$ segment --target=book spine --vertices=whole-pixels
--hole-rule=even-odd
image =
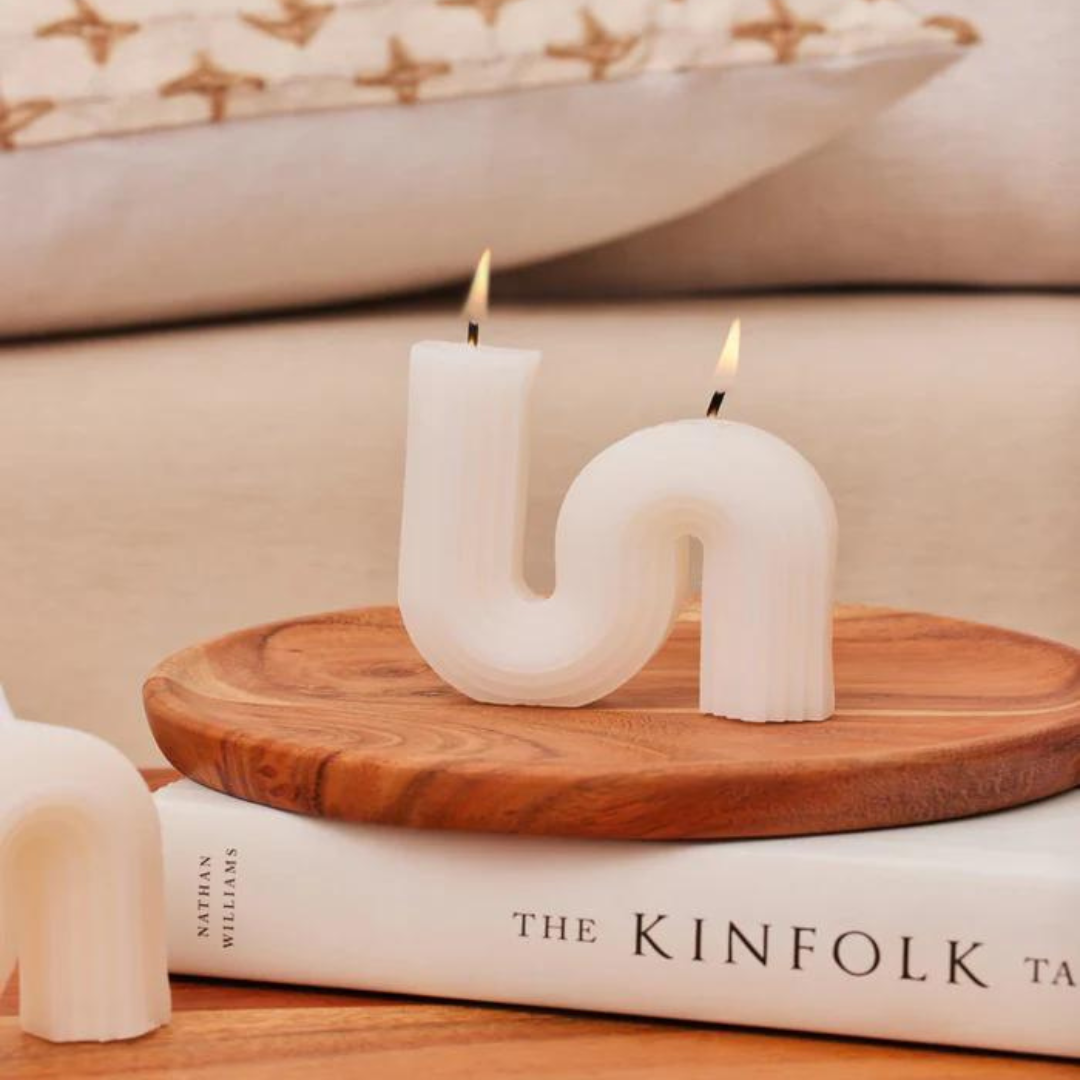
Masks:
[[[1080,1053],[1080,974],[1075,965],[1080,888],[1075,877],[1018,878],[1005,867],[988,867],[982,880],[914,859],[858,860],[799,847],[799,841],[635,844],[418,832],[307,819],[206,792],[192,798],[173,797],[168,789],[158,796],[165,845],[171,969],[177,972],[623,1013],[1074,1056]]]

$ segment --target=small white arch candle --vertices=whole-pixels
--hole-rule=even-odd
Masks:
[[[171,1006],[166,961],[162,855],[156,808],[138,772],[114,747],[84,732],[13,719],[0,690],[0,988],[20,961],[20,1022],[25,1031],[51,1041],[112,1040],[136,1037],[168,1022]]]
[[[832,500],[814,468],[788,444],[758,428],[714,418],[736,366],[737,329],[718,366],[716,391],[707,418],[666,423],[636,432],[600,453],[575,479],[559,513],[555,546],[556,585],[549,597],[536,596],[523,580],[529,400],[541,356],[531,351],[439,342],[419,342],[411,352],[407,453],[398,600],[410,638],[429,665],[447,682],[479,702],[577,707],[605,696],[637,672],[663,643],[685,598],[688,537],[700,538],[704,551],[701,618],[700,711],[747,721],[823,720],[834,711],[831,634],[836,522]],[[480,311],[467,308],[473,340]]]

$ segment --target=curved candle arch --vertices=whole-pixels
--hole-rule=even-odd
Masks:
[[[74,730],[4,718],[0,720],[0,987],[18,959],[20,967],[20,1019],[24,1030],[52,1041],[104,1040],[136,1037],[169,1021],[170,1001],[166,961],[162,861],[157,813],[144,782],[128,761],[108,743]]]
[[[700,711],[746,720],[821,720],[834,711],[830,629],[836,528],[834,506],[822,481],[803,457],[775,436],[746,425],[708,419],[676,422],[639,431],[606,449],[583,469],[566,495],[556,530],[556,586],[548,598],[530,592],[522,574],[528,403],[538,354],[424,343],[413,349],[399,600],[406,627],[419,652],[442,678],[474,699],[495,703],[576,706],[602,698],[637,672],[663,643],[686,596],[686,537],[697,536],[704,547]]]

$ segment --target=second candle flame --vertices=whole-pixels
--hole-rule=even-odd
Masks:
[[[740,346],[740,319],[735,319],[726,337],[715,371],[713,385],[714,391],[718,393],[724,393],[731,388],[737,372]]]

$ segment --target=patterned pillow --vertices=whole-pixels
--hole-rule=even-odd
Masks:
[[[956,26],[916,16],[895,0],[288,0],[6,0],[0,7],[0,146],[5,215],[19,222],[0,254],[0,275],[25,283],[0,301],[0,332],[354,296],[443,281],[467,269],[480,242],[494,242],[505,265],[579,247],[682,213],[791,158],[883,107],[954,58]],[[386,273],[297,266],[278,242],[285,232],[319,260],[343,237],[368,237],[352,260],[384,265]],[[57,264],[82,259],[91,240],[99,282],[57,291]],[[202,245],[202,259],[178,258],[168,237],[180,218],[185,243]],[[268,217],[252,206],[274,200],[272,245],[255,242]],[[426,171],[426,184],[396,182],[417,168]],[[207,253],[225,273],[206,275]],[[208,134],[213,126],[229,128],[228,139]]]

